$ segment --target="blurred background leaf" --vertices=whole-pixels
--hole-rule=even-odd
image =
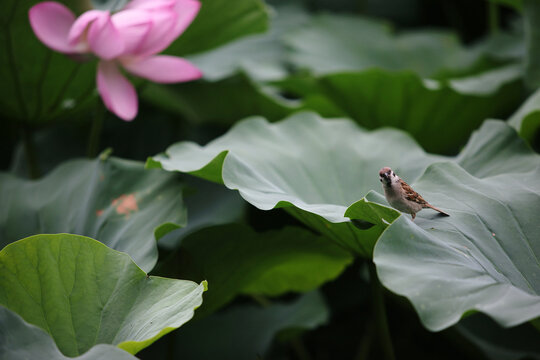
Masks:
[[[145,100],[180,117],[194,124],[203,124],[208,123],[220,125],[224,127],[229,126],[242,118],[256,114],[264,114],[273,120],[281,119],[297,109],[296,102],[290,102],[282,98],[271,89],[255,82],[243,73],[240,73],[215,82],[201,81],[176,85],[168,87],[152,84],[147,85],[142,94]]]
[[[201,0],[201,9],[194,21],[180,38],[173,43],[165,52],[176,55],[182,55],[198,53],[207,50],[211,49],[246,35],[256,33],[263,32],[268,29],[268,11],[264,2],[260,0],[236,0],[232,3],[218,0]]]
[[[67,116],[75,111],[92,105],[96,94],[95,89],[95,61],[79,63],[62,54],[54,52],[43,45],[33,33],[28,18],[28,12],[31,6],[37,4],[39,0],[7,0],[3,5],[4,10],[0,15],[0,25],[4,30],[0,32],[0,76],[2,80],[0,84],[0,116],[6,119],[35,124],[42,124],[59,116]],[[65,1],[66,6],[75,5]]]
[[[470,46],[461,44],[455,33],[437,30],[393,31],[387,22],[350,15],[323,14],[311,16],[298,5],[278,3],[275,7],[270,30],[267,34],[249,36],[210,51],[189,57],[205,74],[203,80],[171,86],[150,85],[144,89],[143,96],[146,100],[191,121],[227,125],[249,115],[261,115],[274,121],[301,110],[314,110],[327,117],[349,116],[368,128],[394,126],[409,131],[425,149],[439,153],[454,154],[464,145],[469,133],[487,118],[506,118],[523,100],[525,93],[522,85],[523,73],[521,64],[524,48],[522,37],[518,31],[496,33]],[[437,131],[441,127],[447,128],[445,132]]]
[[[40,233],[70,233],[95,237],[111,248],[128,253],[140,267],[149,272],[153,268],[157,260],[157,240],[169,232],[186,224],[186,212],[182,199],[183,186],[177,177],[160,171],[146,171],[142,163],[114,158],[98,159],[92,160],[76,160],[64,163],[47,176],[37,182],[18,178],[8,174],[0,174],[0,195],[3,205],[0,209],[0,248],[21,238]]]
[[[408,69],[424,77],[432,76],[441,71],[460,70],[473,66],[480,56],[476,51],[464,49],[454,34],[435,30],[410,32],[397,35],[392,34],[391,26],[387,23],[368,18],[350,15],[321,14],[311,17],[310,22],[300,29],[287,33],[285,37],[285,43],[290,47],[290,60],[295,66],[308,69],[319,75],[338,72],[365,70],[373,67],[391,70],[399,70]]]
[[[282,39],[289,32],[304,26],[311,16],[300,5],[292,3],[270,8],[271,12],[269,28],[265,33],[248,36],[229,43],[215,49],[186,57],[203,71],[203,78],[208,81],[216,81],[221,80],[238,72],[244,72],[254,80],[276,80],[288,75],[286,59],[287,48]]]
[[[509,124],[514,127],[523,138],[528,141],[531,146],[537,146],[540,144],[537,140],[540,136],[539,127],[540,129],[540,90],[536,90],[522,105],[508,120]],[[538,150],[538,147],[535,148]]]
[[[182,242],[177,254],[169,260],[169,269],[160,270],[161,275],[198,281],[207,280],[211,286],[205,297],[205,303],[198,312],[198,316],[206,316],[228,303],[241,293],[260,296],[276,296],[291,292],[305,292],[310,291],[337,277],[352,260],[351,254],[334,244],[306,230],[294,226],[268,232],[256,232],[244,225],[231,225],[204,228],[186,237]]]
[[[292,78],[284,81],[284,87],[302,99],[305,108],[325,113],[329,108],[328,102],[345,115],[352,118],[365,128],[372,129],[387,126],[395,127],[408,131],[424,149],[430,152],[449,154],[454,154],[465,144],[471,131],[478,127],[488,117],[504,117],[517,106],[522,98],[521,71],[519,67],[512,65],[473,76],[445,81],[423,80],[411,71],[390,72],[379,69],[372,69],[360,72],[347,72],[322,76],[313,84],[302,84],[306,79]]]

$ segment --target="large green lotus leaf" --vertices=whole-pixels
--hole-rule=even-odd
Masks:
[[[525,171],[537,158],[518,137],[513,129],[502,122],[488,121],[475,133],[461,154],[455,159],[427,154],[405,133],[398,130],[386,129],[367,131],[360,128],[352,121],[335,119],[324,120],[312,113],[301,113],[279,123],[271,124],[260,118],[253,118],[238,123],[226,134],[203,147],[191,142],[184,142],[173,145],[165,153],[149,160],[148,167],[159,166],[167,170],[184,172],[220,183],[231,189],[237,189],[243,198],[258,208],[265,210],[282,207],[312,228],[322,233],[343,247],[363,256],[371,256],[372,247],[383,229],[398,215],[392,209],[382,209],[386,203],[380,196],[368,194],[372,189],[382,193],[378,179],[378,170],[384,166],[390,166],[407,181],[411,183],[420,176],[426,167],[434,162],[455,160],[470,173],[478,177],[492,176],[512,171]],[[350,222],[349,214],[353,220],[362,220],[375,225],[371,227],[361,221]],[[376,221],[372,218],[383,213],[389,215]],[[355,209],[366,206],[373,209]]]
[[[41,1],[35,0],[7,0],[2,3],[3,10],[0,15],[0,46],[0,115],[4,118],[36,123],[42,123],[62,113],[66,115],[75,110],[93,103],[95,96],[95,62],[78,63],[61,54],[51,51],[37,39],[32,30],[28,18],[29,8]],[[77,12],[83,9],[74,7],[73,2],[63,1],[66,5],[71,7]]]
[[[471,67],[479,58],[481,54],[473,49],[466,49],[461,46],[457,37],[453,34],[431,30],[415,31],[394,35],[389,24],[376,20],[357,16],[325,14],[321,14],[313,17],[307,25],[286,35],[285,40],[291,50],[290,59],[297,67],[310,69],[317,74],[324,74],[347,71],[363,70],[374,67],[395,70],[411,70],[424,77],[432,76],[443,70],[459,70]]]
[[[179,332],[175,333],[174,344],[170,345],[176,358],[198,360],[216,359],[231,360],[250,360],[259,358],[267,352],[276,336],[287,330],[309,330],[314,329],[326,323],[329,318],[329,311],[322,296],[317,292],[311,292],[290,303],[278,303],[265,307],[258,307],[251,305],[237,306],[220,313],[216,313],[209,317],[191,322]]]
[[[268,11],[264,2],[260,0],[236,0],[233,2],[226,2],[219,0],[201,0],[202,5],[199,13],[193,22],[183,34],[168,48],[166,52],[178,55],[189,54],[193,54],[211,49],[246,35],[263,32],[268,29]]]
[[[71,357],[81,355],[97,344],[110,344],[115,345],[133,354],[149,345],[160,337],[192,319],[195,309],[201,305],[206,282],[199,285],[190,281],[150,277],[135,264],[128,255],[111,249],[97,241],[83,236],[67,234],[53,235],[37,235],[10,244],[0,251],[0,271],[3,275],[0,279],[0,304],[17,313],[27,322],[43,329],[49,333],[62,353]]]
[[[348,206],[361,199],[372,189],[380,189],[378,170],[384,166],[391,166],[400,174],[410,181],[415,180],[430,163],[447,158],[427,154],[405,133],[397,130],[385,129],[370,132],[359,128],[353,121],[336,119],[325,120],[312,113],[301,113],[279,123],[271,124],[261,118],[254,118],[238,123],[227,134],[202,147],[192,142],[183,142],[171,146],[164,156],[158,156],[149,161],[148,166],[160,166],[169,171],[182,171],[216,182],[223,182],[229,189],[237,189],[245,200],[260,209],[269,210],[275,207],[284,207],[300,220],[331,238],[345,248],[365,256],[370,256],[372,247],[379,234],[358,229],[344,215]]]
[[[65,356],[60,351],[49,334],[40,328],[26,322],[18,315],[2,306],[0,306],[0,358],[12,360],[42,359],[53,360],[67,360],[71,359],[82,360],[100,360],[104,359],[113,360],[136,360],[137,358],[123,350],[112,345],[104,344],[100,344],[93,347],[84,354],[74,358]]]
[[[157,261],[157,240],[169,232],[185,224],[186,213],[182,200],[182,186],[178,179],[164,172],[146,171],[142,163],[114,158],[99,159],[95,160],[77,160],[64,163],[42,179],[35,181],[21,179],[6,173],[0,175],[0,196],[2,203],[0,210],[0,243],[2,247],[18,239],[40,233],[73,233],[97,238],[111,248],[128,253],[140,267],[149,272]]]
[[[393,72],[379,69],[333,74],[320,77],[312,87],[303,86],[301,80],[290,79],[283,81],[283,87],[302,97],[304,107],[320,112],[327,112],[328,103],[320,100],[322,95],[348,116],[356,120],[362,126],[372,129],[387,126],[397,127],[407,131],[429,152],[452,153],[465,143],[471,131],[476,128],[487,118],[499,118],[505,116],[518,106],[521,100],[521,80],[522,72],[519,66],[511,65],[470,77],[446,81],[423,80],[417,75],[409,71]]]
[[[540,90],[538,90],[532,94],[522,106],[510,117],[508,121],[519,133],[523,137],[530,143],[534,140],[535,135],[537,135],[540,124]]]
[[[479,178],[491,177],[504,174],[528,172],[531,168],[539,165],[539,159],[538,155],[531,151],[529,146],[518,136],[515,130],[504,122],[492,120],[486,120],[481,128],[473,133],[467,145],[456,158],[456,161],[469,173]]]
[[[540,316],[540,268],[539,261],[540,251],[538,215],[540,211],[540,155],[530,159],[531,151],[522,144],[524,157],[529,161],[518,164],[511,171],[500,158],[501,167],[499,171],[481,176],[473,176],[455,163],[441,163],[430,166],[420,180],[414,184],[415,189],[432,203],[442,206],[452,216],[443,218],[426,211],[421,212],[414,222],[404,216],[400,217],[385,230],[375,247],[374,258],[380,280],[389,289],[410,299],[426,328],[436,331],[455,324],[465,314],[471,311],[483,312],[504,326],[513,326]],[[496,148],[483,148],[484,156],[488,157]],[[484,158],[479,157],[475,160],[480,167]]]
[[[179,253],[179,258],[174,260],[178,267],[176,276],[196,281],[207,280],[212,286],[205,296],[205,301],[198,313],[209,314],[241,294],[275,296],[290,292],[304,292],[312,290],[324,283],[337,277],[352,260],[350,253],[322,237],[302,228],[290,227],[269,232],[259,233],[244,225],[234,225],[230,224],[205,228],[190,235],[183,240]]]

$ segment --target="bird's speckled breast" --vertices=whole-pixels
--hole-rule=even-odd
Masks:
[[[400,211],[410,214],[416,213],[422,209],[421,205],[410,201],[405,199],[402,195],[399,182],[394,182],[389,186],[383,184],[383,189],[385,193],[385,197],[391,206]]]

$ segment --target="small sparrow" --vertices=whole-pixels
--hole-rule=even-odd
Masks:
[[[449,214],[431,205],[409,186],[406,182],[401,179],[388,167],[384,167],[379,172],[379,178],[383,186],[385,196],[390,205],[400,211],[411,214],[413,220],[415,219],[416,213],[425,208],[430,208],[446,216],[450,216]]]

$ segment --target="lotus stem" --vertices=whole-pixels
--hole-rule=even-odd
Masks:
[[[374,328],[374,320],[372,315],[367,323],[366,328],[365,326],[364,333],[360,340],[355,358],[355,360],[365,360],[369,359],[370,351],[372,346],[373,338],[373,333],[372,329]]]
[[[375,266],[372,262],[369,265],[369,269],[371,288],[372,309],[375,320],[375,329],[381,350],[382,358],[388,360],[394,360],[395,358],[394,352],[387,320],[383,291],[383,287],[378,278]]]
[[[90,133],[88,142],[87,155],[89,158],[93,158],[97,156],[99,151],[100,141],[103,125],[105,114],[105,109],[100,103],[97,107],[95,115],[92,120]]]
[[[252,294],[251,297],[254,301],[258,303],[261,307],[265,308],[271,306],[272,304],[272,302],[264,296],[256,294]]]
[[[40,171],[37,158],[37,154],[34,143],[33,132],[31,128],[28,124],[23,124],[22,129],[22,133],[23,145],[27,163],[28,167],[29,177],[32,179],[36,179],[40,177]]]
[[[499,25],[500,19],[499,12],[499,8],[497,4],[489,0],[488,5],[488,15],[489,31],[491,35],[495,34],[499,32]]]
[[[303,342],[301,338],[295,338],[290,341],[290,344],[298,359],[301,360],[312,360],[312,359]]]
[[[29,118],[29,111],[27,107],[26,102],[24,98],[16,60],[15,57],[12,37],[11,28],[11,23],[12,23],[18,2],[13,2],[13,5],[3,29],[5,33],[5,49],[7,56],[8,63],[13,77],[14,85],[14,89],[17,99],[20,110],[23,117],[26,122]]]
[[[56,110],[61,104],[67,90],[77,75],[81,67],[81,63],[77,63],[68,76],[68,77],[62,86],[57,96],[50,107],[48,108],[47,112],[52,112]]]

